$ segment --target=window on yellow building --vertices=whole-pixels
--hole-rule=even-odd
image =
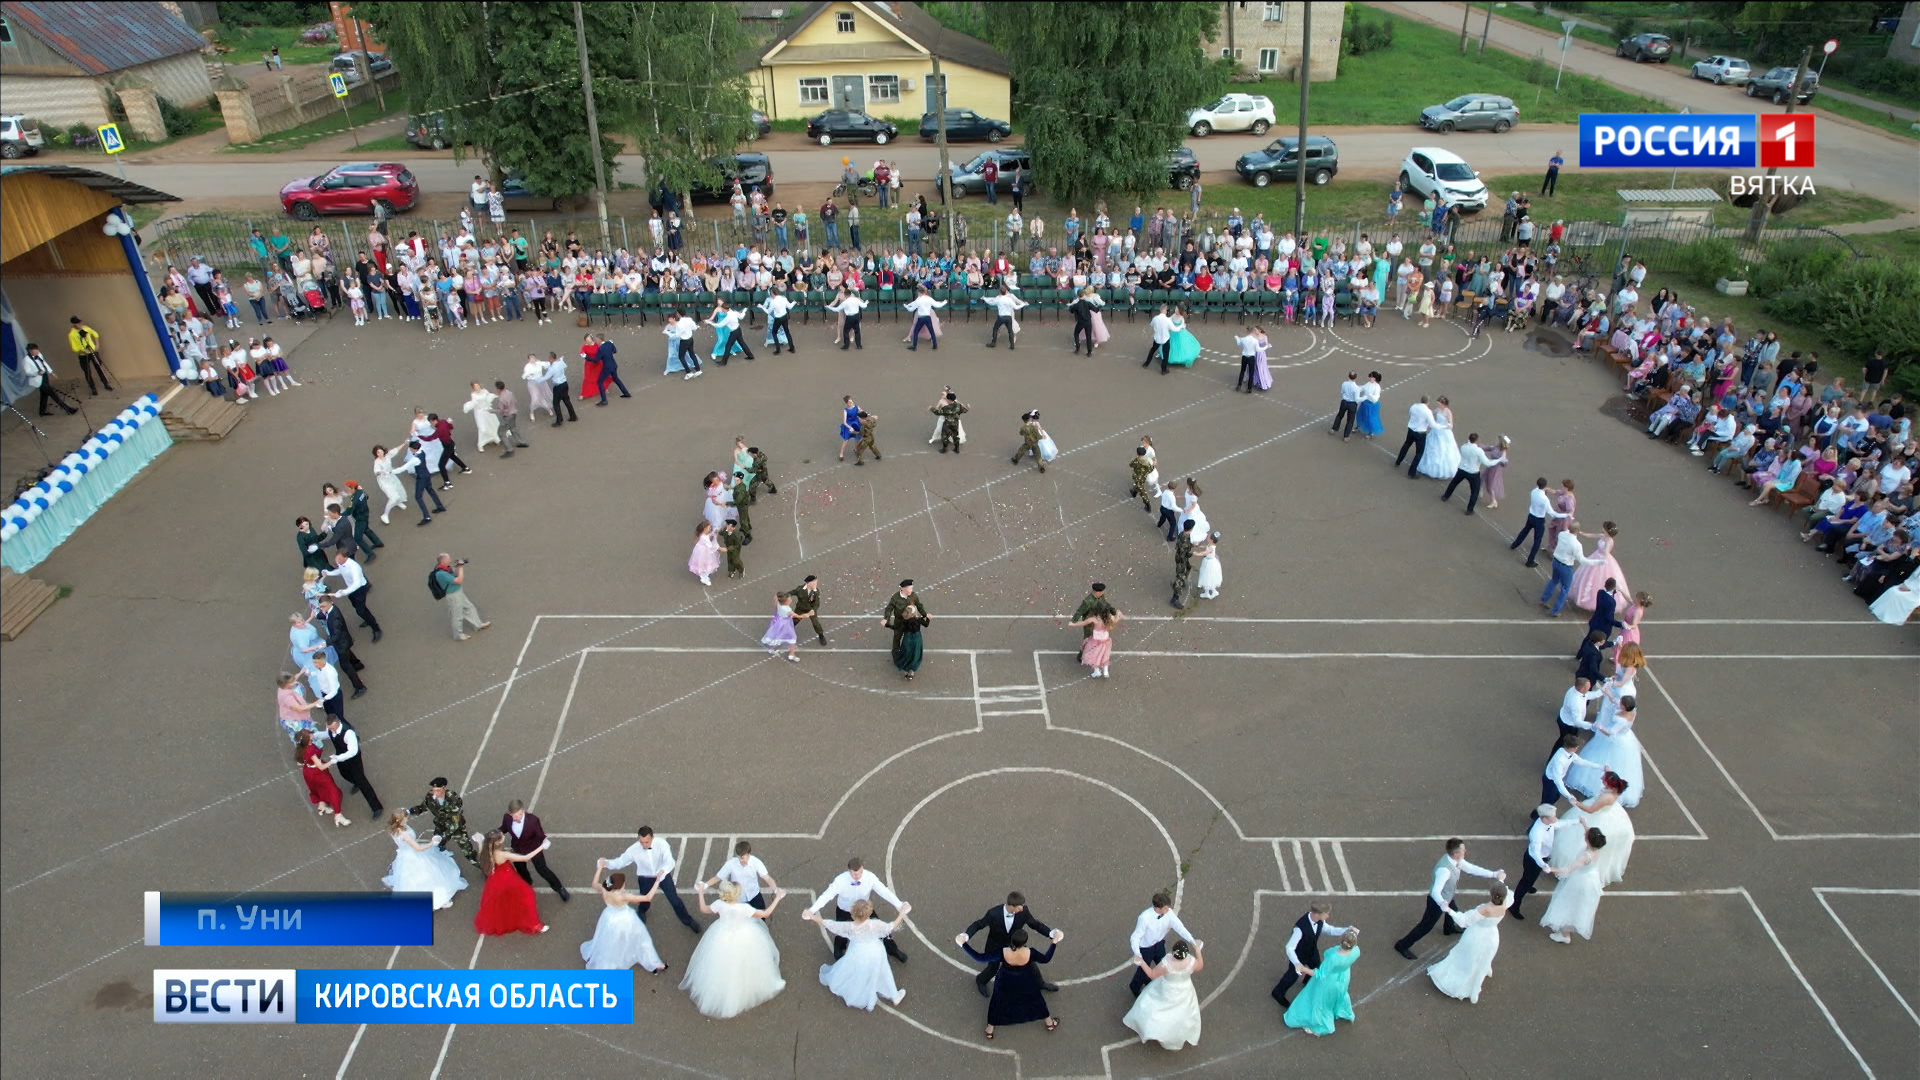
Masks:
[[[828,79],[821,77],[815,78],[802,78],[798,80],[800,105],[827,105],[830,101],[830,93]]]
[[[898,75],[868,75],[867,80],[867,99],[873,103],[898,103],[900,99],[900,87]]]
[[[837,15],[836,23],[837,31],[841,33],[853,33],[855,28],[854,14],[843,12]]]

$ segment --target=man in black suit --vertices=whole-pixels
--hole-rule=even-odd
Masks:
[[[1014,891],[1008,894],[1004,905],[991,910],[968,926],[965,932],[956,936],[955,944],[966,944],[976,933],[985,930],[986,937],[983,951],[991,955],[1009,946],[1011,936],[1017,929],[1030,928],[1056,942],[1064,936],[1030,915],[1026,909],[1026,901],[1022,893]],[[991,997],[991,983],[1002,965],[998,959],[988,962],[976,979],[976,986],[982,997]],[[1058,990],[1057,984],[1043,981],[1042,988],[1046,990]]]
[[[366,693],[366,687],[358,673],[364,666],[352,649],[354,641],[343,614],[335,604],[331,594],[321,593],[318,600],[319,608],[317,620],[329,646],[333,648],[341,661],[340,668],[354,688],[351,697],[356,699]]]
[[[511,850],[516,854],[531,854],[532,858],[526,862],[512,862],[515,871],[531,886],[532,880],[529,865],[553,888],[557,896],[564,902],[570,901],[570,894],[545,861],[544,852],[549,843],[539,818],[527,811],[525,802],[516,799],[511,801],[500,825],[500,831],[507,837]]]
[[[359,555],[358,545],[352,520],[342,515],[336,507],[329,505],[326,511],[322,531],[324,538],[324,545],[336,552],[344,552],[351,556]]]
[[[1594,611],[1589,623],[1589,630],[1597,630],[1610,637],[1615,629],[1624,625],[1617,618],[1617,580],[1609,577],[1600,591],[1596,593]]]

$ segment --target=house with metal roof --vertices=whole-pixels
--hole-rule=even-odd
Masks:
[[[164,127],[157,135],[150,130],[158,118],[155,96],[186,108],[203,104],[214,94],[201,52],[209,43],[166,4],[144,0],[108,3],[101,0],[7,0],[0,4],[0,108],[60,129],[77,123],[95,126],[109,122],[109,101],[122,94],[134,132],[144,138],[164,138]]]
[[[1010,102],[1009,64],[989,43],[944,27],[918,4],[836,1],[794,6],[774,41],[761,51],[753,81],[762,109],[776,119],[807,118],[829,109],[863,110],[872,115],[913,122],[936,107],[931,59],[938,56],[948,88],[947,108],[974,110],[997,118],[1008,118]]]

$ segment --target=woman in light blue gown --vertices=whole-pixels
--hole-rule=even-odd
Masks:
[[[1349,992],[1351,968],[1361,954],[1357,946],[1357,929],[1347,929],[1337,948],[1323,956],[1319,967],[1308,972],[1309,980],[1286,1011],[1283,1020],[1288,1027],[1303,1029],[1314,1035],[1328,1035],[1334,1033],[1336,1020],[1354,1021],[1355,1017]]]

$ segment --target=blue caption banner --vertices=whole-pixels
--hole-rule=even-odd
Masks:
[[[1754,168],[1757,160],[1757,117],[1751,114],[1581,114],[1579,162],[1581,168]]]
[[[150,946],[273,946],[321,944],[339,946],[433,945],[432,896],[426,892],[250,893],[245,894],[152,892],[145,893],[145,943]]]
[[[632,1024],[634,1017],[634,983],[631,971],[548,969],[452,971],[422,970],[156,969],[153,974],[154,1022],[169,1024]]]

